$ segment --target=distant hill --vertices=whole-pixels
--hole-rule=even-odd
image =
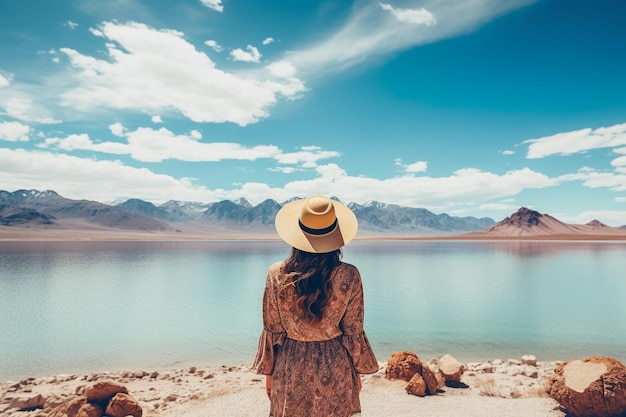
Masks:
[[[171,200],[158,206],[140,199],[134,199],[106,204],[92,201],[66,199],[53,191],[19,190],[14,192],[0,191],[0,204],[3,210],[0,214],[0,225],[30,227],[62,227],[67,219],[79,219],[89,223],[116,229],[153,231],[172,230],[181,228],[194,229],[210,228],[243,232],[258,231],[274,234],[274,218],[280,207],[296,198],[281,203],[268,199],[255,206],[244,199],[233,201],[226,200],[213,203],[185,202]],[[496,223],[491,218],[455,217],[445,214],[435,214],[423,208],[412,208],[378,202],[370,202],[363,205],[348,203],[349,207],[354,211],[359,221],[359,229],[362,233],[378,235],[423,235],[430,236],[449,235],[477,231]]]
[[[118,209],[127,213],[136,214],[168,222],[175,221],[175,218],[166,209],[156,206],[152,203],[137,199],[130,199],[114,206]]]
[[[85,200],[73,200],[62,197],[53,191],[19,190],[14,192],[0,191],[0,205],[5,206],[0,216],[0,222],[6,225],[18,211],[21,222],[12,222],[12,226],[62,226],[63,220],[74,219],[80,219],[92,224],[111,228],[148,231],[159,231],[171,229],[169,225],[151,217],[127,212],[106,204]]]
[[[358,218],[360,229],[381,232],[412,233],[432,235],[433,233],[454,234],[480,230],[494,224],[494,220],[489,218],[459,217],[453,217],[446,214],[435,214],[423,208],[412,208],[372,201],[363,205],[352,203],[348,204]]]
[[[626,232],[622,229],[610,227],[596,220],[583,225],[568,224],[560,221],[553,217],[547,214],[543,214],[525,207],[522,207],[510,216],[492,226],[480,231],[467,234],[468,237],[498,237],[503,238],[528,237],[544,237],[567,236],[573,237],[596,236],[607,236],[626,237]]]

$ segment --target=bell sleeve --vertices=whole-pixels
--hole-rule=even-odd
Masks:
[[[340,327],[343,332],[341,338],[341,342],[351,357],[353,365],[357,373],[364,374],[369,374],[377,372],[379,368],[378,363],[363,327],[364,321],[364,310],[363,289],[359,271],[354,267],[355,274],[354,291],[350,299],[345,313],[340,323]]]
[[[279,349],[284,343],[286,336],[286,332],[283,325],[278,308],[277,296],[272,280],[272,274],[268,273],[263,298],[263,329],[259,339],[257,351],[252,367],[253,371],[258,374],[271,375],[274,369],[275,357]]]

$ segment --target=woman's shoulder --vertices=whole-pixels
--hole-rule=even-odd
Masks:
[[[268,269],[267,276],[273,281],[282,274],[281,270],[283,263],[282,261],[272,263]]]
[[[360,275],[359,271],[357,267],[349,263],[341,262],[337,269],[337,274],[344,279],[351,281],[360,281]]]

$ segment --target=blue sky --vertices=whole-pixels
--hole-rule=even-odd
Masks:
[[[245,197],[255,204],[269,198],[281,201],[318,192],[361,204],[374,200],[460,216],[491,217],[498,222],[523,205],[574,224],[597,219],[615,227],[626,224],[626,29],[626,3],[621,0],[393,0],[370,1],[308,0],[161,0],[32,0],[0,2],[0,190],[52,189],[69,198],[109,202],[134,197],[158,203],[171,199],[206,202]]]

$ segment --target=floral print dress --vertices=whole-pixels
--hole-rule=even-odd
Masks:
[[[273,264],[268,271],[263,299],[263,328],[253,366],[254,372],[273,376],[270,400],[270,417],[347,417],[360,413],[358,374],[375,373],[378,369],[378,364],[363,328],[364,311],[362,282],[358,269],[352,265],[343,262],[333,270],[331,278],[331,294],[320,322],[311,324],[303,319],[295,304],[296,292],[291,280],[279,271],[282,263]]]

